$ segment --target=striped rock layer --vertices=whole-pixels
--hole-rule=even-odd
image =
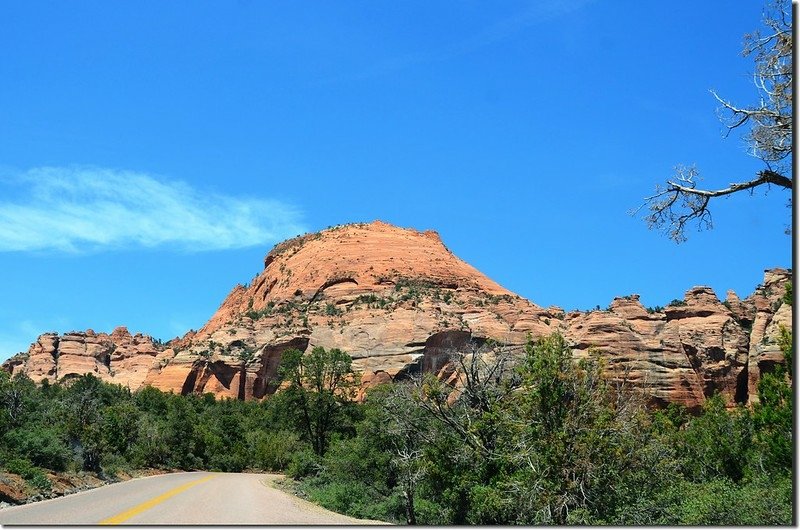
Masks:
[[[635,294],[614,299],[607,310],[565,312],[557,307],[543,308],[505,289],[450,252],[435,232],[399,228],[378,221],[368,224],[345,225],[291,239],[276,246],[266,256],[263,269],[249,285],[236,285],[204,327],[163,345],[144,334],[131,335],[123,326],[108,334],[88,331],[41,335],[28,351],[6,361],[2,367],[11,373],[24,372],[35,380],[59,381],[85,373],[135,389],[147,385],[178,393],[211,393],[221,397],[245,399],[266,397],[277,389],[277,369],[283,352],[290,348],[339,348],[351,355],[364,388],[428,371],[445,378],[453,377],[453,353],[468,352],[491,338],[511,351],[520,353],[529,336],[534,337],[560,330],[570,342],[575,356],[601,355],[608,379],[643,389],[654,404],[678,403],[696,410],[713,392],[721,392],[731,404],[753,402],[760,375],[783,361],[778,342],[781,326],[792,329],[792,306],[782,301],[791,270],[768,269],[762,285],[743,301],[730,291],[722,302],[709,287],[692,287],[680,302],[658,310],[644,308]]]

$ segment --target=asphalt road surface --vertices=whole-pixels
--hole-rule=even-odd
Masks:
[[[359,520],[332,512],[269,486],[270,479],[276,475],[196,472],[152,476],[114,484],[55,499],[0,509],[0,525],[36,525],[153,524],[157,525],[188,524],[196,525],[277,524],[331,525],[336,524],[381,524],[376,521]]]

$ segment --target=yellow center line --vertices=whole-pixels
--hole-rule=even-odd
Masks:
[[[100,525],[111,525],[120,524],[129,519],[155,506],[180,493],[194,486],[209,481],[217,475],[211,475],[182,485],[170,490],[159,496],[138,505],[130,509],[103,520],[98,523]]]

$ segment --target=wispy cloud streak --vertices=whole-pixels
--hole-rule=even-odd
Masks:
[[[360,81],[398,71],[419,64],[443,62],[475,51],[504,40],[531,27],[546,23],[550,23],[559,18],[568,16],[596,0],[573,0],[568,2],[563,0],[540,0],[530,4],[526,9],[488,25],[476,33],[439,49],[407,54],[391,58],[358,72],[321,80],[322,83],[334,83],[348,81]]]
[[[232,249],[269,244],[305,231],[300,222],[302,213],[293,206],[274,200],[252,197],[237,197],[215,193],[206,193],[183,182],[165,180],[142,173],[90,167],[67,168],[43,166],[5,180],[10,192],[9,182],[23,191],[17,198],[3,199],[0,191],[0,251],[43,251],[84,252],[108,249],[162,247],[185,251],[202,251]]]

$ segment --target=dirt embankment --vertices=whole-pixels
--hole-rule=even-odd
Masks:
[[[89,472],[66,472],[62,473],[48,472],[46,476],[50,483],[50,487],[38,487],[16,474],[4,472],[0,472],[0,509],[8,506],[31,503],[47,499],[59,497],[113,483],[129,480],[133,478],[168,473],[166,470],[146,469],[132,472],[120,472],[115,476],[111,477]]]

